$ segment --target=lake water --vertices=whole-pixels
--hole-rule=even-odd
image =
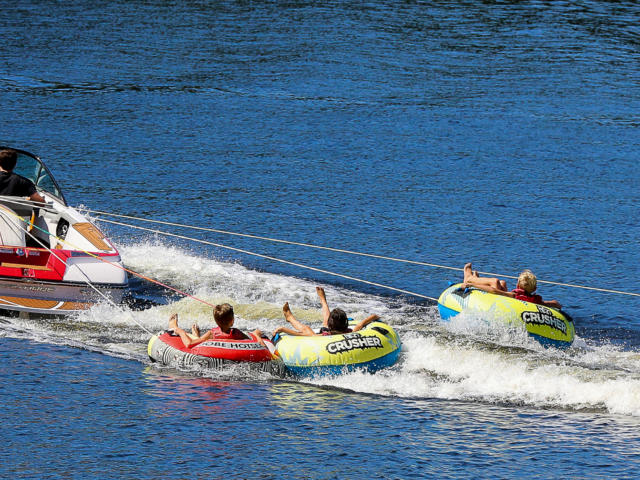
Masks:
[[[240,328],[274,329],[283,324],[281,306],[287,300],[301,320],[320,321],[315,285],[325,286],[329,302],[359,319],[376,312],[399,332],[404,346],[398,365],[374,375],[360,373],[298,382],[235,369],[212,372],[180,372],[151,365],[145,353],[149,335],[165,328],[170,314],[178,311],[183,325],[211,326],[210,307],[134,277],[126,308],[103,304],[67,320],[0,317],[0,403],[5,410],[0,466],[1,478],[551,478],[636,478],[640,461],[640,333],[639,304],[640,8],[635,2],[450,2],[282,3],[260,2],[48,2],[28,1],[2,8],[0,143],[40,154],[52,171],[70,204],[88,209],[121,250],[126,267],[211,303],[232,302]],[[559,300],[575,320],[578,339],[570,350],[545,349],[524,335],[466,317],[442,324],[434,301],[469,261],[482,272],[513,276],[526,266],[545,281],[611,290],[618,293],[541,283],[539,293]],[[439,266],[418,265],[211,232],[118,219],[94,212],[102,211],[410,260]],[[105,222],[116,220],[232,247],[228,249]]]

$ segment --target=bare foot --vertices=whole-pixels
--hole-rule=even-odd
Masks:
[[[469,279],[469,278],[473,276],[472,265],[471,263],[466,263],[464,266],[463,270],[464,272],[464,280],[462,280],[466,283]]]
[[[178,327],[178,315],[179,314],[175,313],[173,314],[172,314],[169,320],[169,329],[173,330],[174,329]]]
[[[289,319],[293,318],[293,315],[289,306],[288,302],[286,302],[283,306],[283,311],[285,319],[289,322],[291,322],[291,320]]]
[[[195,336],[200,337],[200,332],[199,328],[197,324],[193,324],[192,327],[192,334],[197,335]]]

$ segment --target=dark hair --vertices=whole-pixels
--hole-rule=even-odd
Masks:
[[[332,331],[339,332],[346,332],[348,329],[348,319],[346,313],[341,309],[335,307],[330,313],[327,323],[328,328]]]
[[[10,149],[5,149],[0,151],[0,167],[7,171],[11,171],[15,168],[17,161],[17,151]]]
[[[234,317],[233,307],[227,303],[216,305],[214,308],[213,313],[215,322],[217,323],[219,327],[228,327],[232,324]]]

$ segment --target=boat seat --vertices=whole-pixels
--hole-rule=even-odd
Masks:
[[[19,219],[17,212],[13,211],[12,209],[0,204],[0,245],[7,246],[26,247],[26,229],[29,223]]]

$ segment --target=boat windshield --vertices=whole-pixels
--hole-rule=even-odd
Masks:
[[[18,151],[18,160],[14,172],[32,181],[38,189],[47,193],[57,198],[65,204],[67,204],[57,184],[49,171],[39,158],[22,151]]]

